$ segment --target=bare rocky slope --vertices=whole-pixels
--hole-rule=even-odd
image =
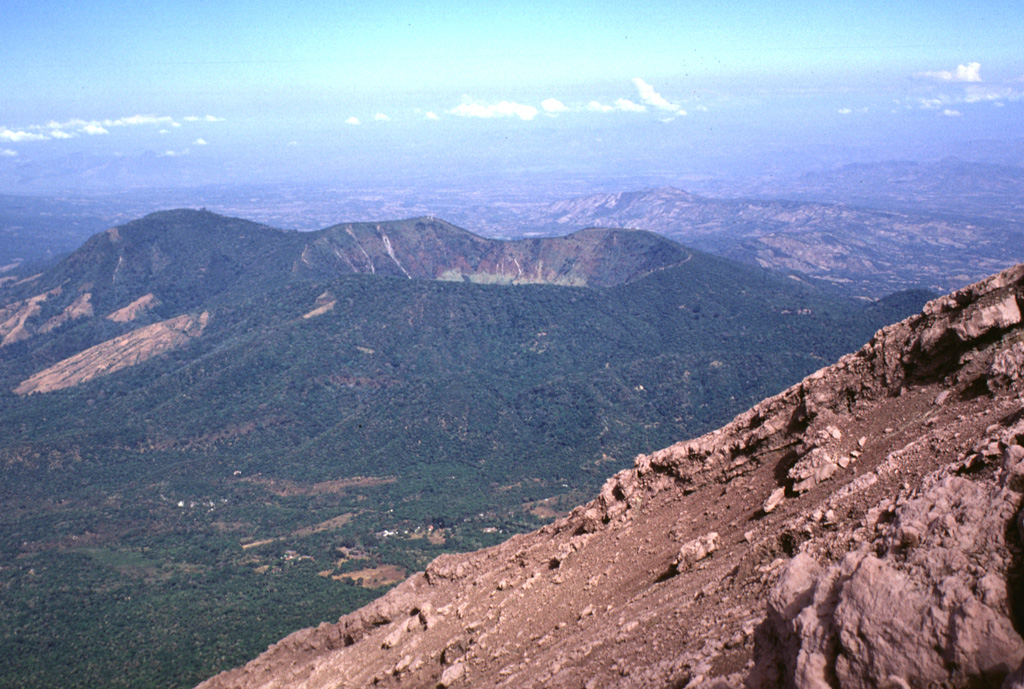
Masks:
[[[1024,556],[1019,519],[1024,472],[1024,264],[928,304],[921,314],[879,331],[864,348],[749,410],[718,431],[637,458],[634,468],[612,476],[596,499],[538,531],[476,553],[442,556],[379,600],[330,624],[295,632],[247,665],[211,678],[200,687],[584,687],[783,686],[806,687],[1023,687]]]

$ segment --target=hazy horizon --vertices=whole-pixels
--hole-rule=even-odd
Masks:
[[[546,179],[636,180],[684,185],[689,180],[780,174],[870,160],[964,158],[1019,165],[1024,145],[1024,63],[1018,39],[1024,31],[1024,6],[1008,3],[919,3],[896,7],[881,2],[822,5],[806,2],[694,4],[657,2],[638,9],[611,3],[466,3],[436,8],[409,2],[380,7],[366,3],[188,3],[147,7],[115,2],[71,3],[59,9],[19,1],[8,12],[0,72],[6,98],[0,114],[0,192],[90,191],[228,183],[469,183],[477,179],[495,184]]]

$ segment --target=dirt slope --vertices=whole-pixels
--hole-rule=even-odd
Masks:
[[[442,556],[379,600],[335,623],[295,632],[243,667],[212,678],[200,687],[586,687],[780,686],[821,687],[998,686],[1024,662],[1024,644],[1014,626],[1023,607],[1022,556],[1017,518],[1024,488],[1024,264],[929,304],[922,314],[880,331],[866,347],[744,413],[720,430],[637,459],[634,468],[610,478],[597,499],[541,530],[476,553]]]
[[[13,391],[17,395],[47,392],[71,387],[100,376],[107,375],[142,362],[183,345],[201,334],[209,319],[209,312],[198,315],[183,315],[143,327],[89,348],[35,374],[20,383]]]

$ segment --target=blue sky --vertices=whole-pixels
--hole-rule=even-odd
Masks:
[[[610,2],[287,2],[67,2],[6,0],[0,47],[0,169],[43,170],[71,156],[172,158],[196,180],[212,177],[267,178],[396,175],[415,170],[557,170],[566,174],[627,168],[679,176],[771,168],[773,160],[793,159],[808,167],[865,158],[936,157],[979,140],[1015,140],[1024,136],[1024,4],[1017,2],[650,2],[635,6]]]

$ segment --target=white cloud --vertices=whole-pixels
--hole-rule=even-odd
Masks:
[[[0,156],[7,157],[15,157],[19,154],[15,151],[10,149],[0,149]]]
[[[952,109],[945,109],[942,113],[943,116],[950,117],[958,117],[962,115],[962,112]]]
[[[955,70],[954,77],[956,81],[969,82],[981,82],[982,80],[980,76],[980,63],[974,62],[966,66],[962,65],[958,65],[957,69]]]
[[[852,109],[848,108],[842,108],[837,111],[839,114],[846,115],[853,113]]]
[[[74,118],[61,122],[51,120],[43,124],[28,125],[19,130],[14,130],[0,126],[0,141],[24,142],[57,139],[70,139],[82,135],[107,135],[114,128],[144,126],[157,126],[160,134],[167,134],[171,129],[183,126],[171,116],[148,114],[135,114],[115,119],[89,120]],[[182,119],[191,122],[197,121],[214,122],[224,121],[224,118],[207,115],[205,117],[189,116]]]
[[[440,118],[437,114],[432,111],[427,111],[425,114],[426,119],[433,120],[437,120]]]
[[[49,138],[47,135],[24,131],[17,131],[4,128],[0,128],[0,140],[13,142],[32,141],[44,140]]]
[[[169,116],[161,116],[137,114],[136,115],[120,118],[116,120],[105,120],[101,123],[105,126],[129,126],[155,124],[168,124],[173,123],[173,118]]]
[[[642,103],[646,104],[659,109],[678,111],[680,106],[671,103],[655,91],[654,87],[649,84],[641,78],[635,76],[632,80],[638,91]]]
[[[928,110],[945,110],[957,105],[969,105],[981,103],[990,103],[997,107],[1004,102],[1019,102],[1024,101],[1024,91],[1019,91],[1009,87],[998,88],[979,85],[966,85],[962,94],[939,94],[925,98],[918,98],[914,101],[907,103],[906,108],[916,107]]]
[[[608,113],[617,111],[632,112],[642,112],[646,111],[646,107],[635,103],[627,99],[616,99],[614,105],[605,105],[595,100],[588,103],[585,109],[592,112]]]
[[[681,117],[685,117],[689,114],[686,110],[680,109],[667,116],[659,118],[659,122],[668,123],[672,122]]]
[[[981,82],[980,71],[981,66],[979,62],[973,62],[966,65],[958,65],[954,71],[933,71],[918,73],[916,76],[950,82]]]
[[[386,114],[382,113],[376,113],[374,116],[374,120],[377,121],[390,121],[390,119]]]
[[[86,128],[150,125],[180,126],[172,117],[147,114],[137,114],[116,119],[92,120],[88,121],[80,118],[74,118],[64,122],[50,121],[44,125],[34,125],[29,129],[42,130],[76,130],[80,132],[86,132]]]
[[[159,157],[178,157],[186,155],[190,152],[187,148],[181,151],[167,150]]]
[[[508,101],[502,101],[496,104],[486,105],[474,102],[467,98],[463,103],[447,111],[455,115],[466,117],[488,118],[509,117],[516,117],[528,121],[534,119],[538,113],[537,109],[531,106]]]
[[[559,100],[554,98],[548,98],[541,102],[541,106],[544,111],[548,113],[555,113],[568,112],[570,109]]]
[[[108,128],[153,125],[178,127],[182,126],[170,116],[160,116],[149,114],[138,114],[115,119],[93,120],[86,120],[79,118],[74,118],[64,122],[50,121],[44,125],[32,125],[29,129],[40,131],[48,130],[54,138],[70,138],[66,135],[69,131],[73,133],[98,134],[109,133]]]
[[[62,123],[51,120],[45,125],[34,125],[29,128],[38,130],[47,129],[53,130],[60,129],[80,129],[84,126],[91,123],[79,118],[75,118]],[[93,121],[94,124],[98,124],[98,122]]]
[[[345,123],[348,124],[353,125],[357,125],[361,124],[360,120],[356,117],[355,116],[351,116],[345,120]]]
[[[194,145],[205,146],[209,143],[202,138],[198,138],[193,143]]]
[[[615,101],[615,105],[616,109],[627,112],[642,112],[646,111],[646,106],[632,102],[631,100],[620,98]]]
[[[1007,87],[1001,88],[990,88],[982,86],[972,86],[967,86],[963,102],[968,103],[991,102],[1007,101],[1014,102],[1024,100],[1024,92],[1017,91],[1012,88]]]

